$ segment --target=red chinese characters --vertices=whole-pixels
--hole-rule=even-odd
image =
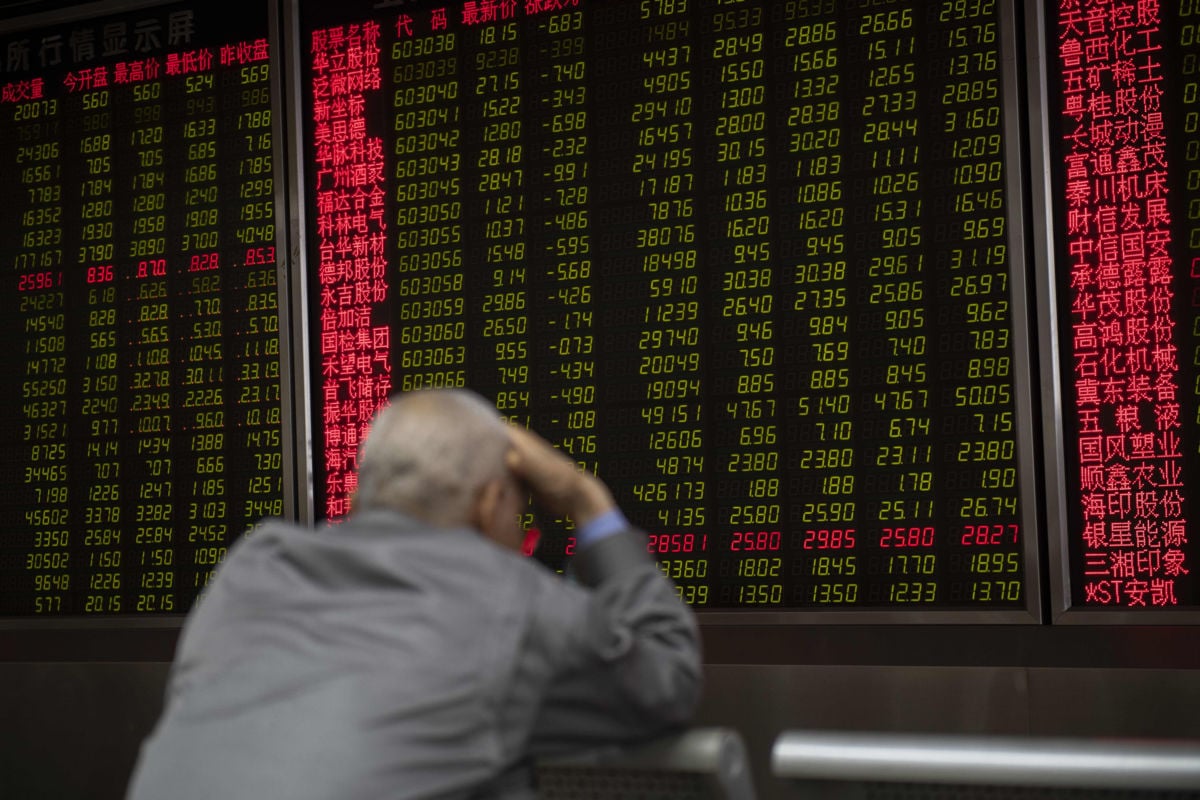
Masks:
[[[40,77],[32,79],[16,81],[0,85],[0,103],[17,103],[40,99],[44,97],[44,80]]]
[[[386,232],[383,139],[369,136],[366,114],[367,95],[381,90],[379,28],[373,22],[315,31],[311,36],[316,208],[315,231],[318,241],[319,322],[321,410],[323,420],[326,517],[333,520],[347,513],[356,485],[357,450],[372,417],[391,390],[389,327],[378,310],[387,297],[385,246]]]
[[[220,48],[219,60],[222,66],[241,65],[264,61],[269,58],[269,47],[266,39],[257,39],[253,41],[248,41],[225,45]]]
[[[211,71],[213,64],[213,52],[207,48],[199,50],[168,54],[166,61],[166,74],[170,76],[195,74]]]
[[[1178,386],[1179,365],[1172,305],[1171,221],[1167,201],[1167,157],[1162,108],[1163,64],[1159,3],[1117,3],[1100,0],[1060,0],[1057,44],[1062,67],[1062,128],[1065,176],[1065,219],[1070,275],[1069,301],[1078,443],[1083,599],[1085,605],[1135,607],[1176,605],[1175,580],[1187,572],[1182,545],[1186,542]]]

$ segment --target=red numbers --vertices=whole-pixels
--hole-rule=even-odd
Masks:
[[[54,287],[61,283],[61,273],[47,271],[30,273],[19,276],[18,291],[22,292],[29,291],[35,291]]]
[[[88,267],[87,272],[86,280],[88,284],[106,283],[111,282],[114,278],[113,265],[100,265],[96,266]]]
[[[166,274],[166,259],[154,259],[139,261],[138,267],[137,278],[158,277],[164,277]]]
[[[525,533],[522,548],[522,554],[528,557],[533,555],[536,551],[540,542],[541,536],[541,531],[537,528],[528,528]],[[569,548],[573,550],[574,540],[573,536],[569,541]]]
[[[781,546],[781,533],[777,530],[771,531],[733,531],[730,549],[735,552],[764,551],[778,551]]]
[[[972,525],[968,524],[964,526],[961,542],[962,546],[982,546],[997,545],[1009,543],[1014,544],[1018,542],[1019,532],[1019,526],[1015,524],[989,524]]]
[[[219,268],[219,252],[193,254],[190,260],[188,272],[205,271]]]
[[[274,264],[275,259],[275,247],[269,247],[247,248],[245,255],[245,266]]]
[[[820,550],[853,548],[856,544],[855,529],[807,529],[804,535],[803,548]]]
[[[702,551],[706,549],[707,535],[698,538],[692,533],[648,534],[648,552],[660,555],[667,554],[692,553],[698,549]]]
[[[912,527],[883,528],[880,544],[880,548],[903,548],[932,547],[935,539],[935,528],[930,526]]]

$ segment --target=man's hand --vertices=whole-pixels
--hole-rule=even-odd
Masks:
[[[577,527],[615,507],[615,503],[606,485],[595,476],[580,469],[578,465],[539,436],[525,429],[513,426],[510,430],[511,448],[507,455],[507,466],[530,488],[535,503],[555,514],[569,516]]]

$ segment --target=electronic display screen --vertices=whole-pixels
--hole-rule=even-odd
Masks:
[[[1061,358],[1068,555],[1066,568],[1070,607],[1101,609],[1169,609],[1200,606],[1196,536],[1188,534],[1200,511],[1194,500],[1200,478],[1200,212],[1200,8],[1196,3],[1131,4],[1088,2],[1048,3],[1048,37],[1057,51],[1049,53],[1052,97],[1048,114],[1053,145],[1057,306]]]
[[[19,19],[0,26],[0,182],[7,196],[0,206],[0,263],[6,276],[0,296],[0,366],[7,378],[0,386],[0,473],[4,478],[4,531],[0,536],[0,615],[185,613],[233,538],[263,515],[282,513],[280,345],[275,252],[272,122],[267,4],[260,2],[171,3],[113,14],[23,26]]]
[[[1022,256],[1017,245],[1013,40],[1004,4],[986,0],[933,2],[642,0],[374,4],[350,1],[300,4],[316,485],[317,516],[341,517],[354,490],[356,450],[370,417],[391,392],[433,386],[467,386],[494,400],[505,416],[540,432],[610,484],[628,518],[648,531],[651,551],[697,609],[1028,610],[1036,605],[1036,534],[1025,474],[1029,463]],[[559,568],[575,543],[561,522],[548,521],[538,557]]]

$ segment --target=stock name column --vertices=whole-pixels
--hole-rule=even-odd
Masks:
[[[1188,570],[1180,544],[1186,541],[1189,507],[1183,473],[1183,413],[1176,316],[1169,144],[1175,136],[1162,112],[1165,94],[1164,13],[1156,3],[1136,14],[1117,12],[1104,2],[1060,3],[1056,30],[1061,83],[1060,134],[1065,271],[1059,278],[1068,288],[1062,316],[1069,321],[1071,356],[1065,373],[1075,404],[1063,403],[1073,439],[1066,442],[1075,466],[1067,475],[1072,485],[1072,601],[1080,606],[1140,608],[1178,606],[1177,584],[1184,587]]]
[[[771,253],[771,210],[768,203],[768,99],[765,78],[769,41],[763,3],[746,1],[703,5],[700,47],[708,65],[700,71],[705,85],[714,89],[705,99],[704,155],[708,169],[704,215],[712,224],[705,226],[711,293],[720,304],[710,310],[714,358],[710,365],[713,432],[710,436],[718,476],[713,501],[717,518],[709,522],[722,544],[718,573],[723,578],[717,602],[723,606],[779,605],[784,602],[780,485],[776,388],[775,300]]]
[[[318,513],[332,519],[346,514],[357,485],[357,451],[372,418],[392,388],[390,328],[376,323],[375,308],[387,298],[386,239],[390,223],[385,214],[383,139],[369,135],[366,114],[368,100],[382,87],[379,25],[372,22],[314,30],[309,44],[313,62],[311,79],[315,185],[319,335],[314,348],[320,363],[321,419],[325,488],[317,503]]]

